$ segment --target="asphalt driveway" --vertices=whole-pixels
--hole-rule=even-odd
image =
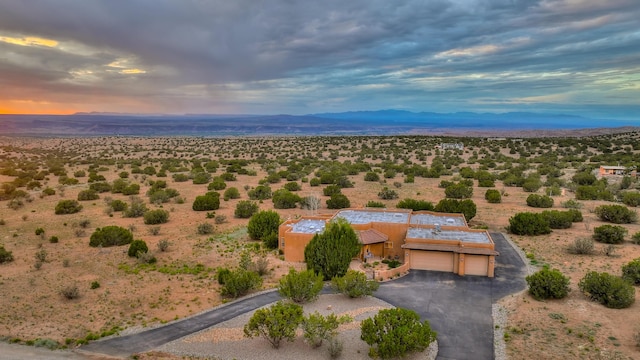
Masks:
[[[493,279],[476,276],[459,276],[452,273],[429,271],[413,270],[407,275],[394,281],[383,283],[375,296],[397,307],[409,308],[419,313],[423,320],[429,320],[432,328],[438,332],[439,353],[437,359],[441,360],[458,359],[493,359],[494,354],[493,343],[493,333],[492,304],[506,295],[517,292],[525,288],[524,278],[526,275],[525,264],[501,233],[491,233],[500,254],[496,259],[495,277]]]
[[[438,360],[459,359],[493,359],[493,322],[491,314],[492,304],[504,296],[524,289],[526,273],[524,263],[502,234],[491,233],[500,254],[496,260],[495,276],[493,279],[476,276],[460,276],[450,273],[412,270],[407,276],[382,284],[375,296],[395,306],[411,309],[419,313],[422,318],[429,321],[433,329],[437,331],[439,347]],[[128,358],[131,354],[147,351],[169,342],[209,327],[275,301],[281,298],[277,292],[272,291],[249,298],[243,299],[192,317],[140,333],[93,342],[82,347],[84,351]]]

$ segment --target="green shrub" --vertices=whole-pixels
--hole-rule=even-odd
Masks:
[[[59,242],[59,238],[56,236],[52,236],[49,238],[49,242],[52,243],[57,243]]]
[[[569,278],[564,276],[559,270],[544,267],[543,269],[533,274],[526,277],[526,281],[529,287],[529,294],[537,300],[556,299],[561,299],[567,296],[570,290],[569,285]]]
[[[150,210],[145,213],[144,214],[144,223],[148,225],[161,224],[168,222],[169,218],[169,212],[165,210],[161,209],[158,209],[154,210]]]
[[[212,234],[214,231],[214,227],[212,224],[208,223],[204,222],[206,223],[202,223],[198,224],[197,229],[197,233],[200,235],[205,235]]]
[[[602,205],[595,208],[595,213],[600,220],[609,222],[617,224],[624,224],[635,223],[637,220],[637,213],[623,205]]]
[[[373,208],[384,208],[386,207],[384,203],[376,201],[373,201],[371,200],[367,202],[366,207]]]
[[[125,195],[135,195],[139,194],[140,190],[140,185],[138,184],[129,184],[129,185],[123,188],[122,190],[122,194]]]
[[[266,236],[275,233],[276,235],[276,242],[277,240],[277,235],[279,226],[281,221],[278,213],[269,209],[268,211],[260,211],[252,216],[249,221],[247,227],[247,232],[251,239],[256,240],[261,240]]]
[[[571,199],[561,203],[561,205],[562,207],[572,209],[579,209],[583,207],[583,204],[575,200]]]
[[[574,214],[567,211],[548,210],[542,212],[542,214],[548,222],[551,229],[567,229],[571,227],[574,219]]]
[[[625,205],[629,206],[636,207],[640,206],[640,192],[625,192],[622,197],[622,201]]]
[[[237,218],[249,218],[259,211],[259,207],[255,202],[247,200],[243,200],[238,202],[235,209],[234,216]]]
[[[44,235],[45,231],[43,228],[40,227],[35,230],[35,235]]]
[[[612,201],[614,197],[612,193],[604,187],[600,186],[592,186],[585,185],[581,186],[578,186],[575,191],[575,196],[577,200],[601,200]]]
[[[592,238],[577,238],[573,243],[569,245],[568,250],[569,253],[579,255],[589,255],[593,254],[594,250],[594,242]]]
[[[284,185],[284,189],[288,190],[289,191],[297,191],[301,190],[301,188],[300,184],[294,181],[293,182],[289,182]]]
[[[223,179],[219,177],[214,177],[211,183],[209,184],[207,189],[210,191],[213,190],[221,190],[225,189],[227,185]]]
[[[509,219],[509,231],[514,234],[519,235],[533,235],[531,236],[549,234],[551,230],[550,226],[544,215],[534,213],[525,212],[521,213],[518,213]]]
[[[290,268],[289,273],[280,279],[278,289],[280,295],[297,303],[304,303],[316,300],[323,287],[323,279],[321,275],[315,273],[311,270],[297,272],[294,268]]]
[[[378,194],[378,197],[381,199],[386,200],[390,200],[398,198],[398,195],[396,191],[394,190],[389,189],[388,187],[384,187]]]
[[[437,212],[450,213],[461,213],[464,215],[467,222],[474,218],[476,214],[477,210],[476,204],[470,199],[461,200],[451,199],[442,199],[436,205],[434,210]]]
[[[250,190],[248,193],[249,198],[252,200],[264,200],[268,199],[272,197],[272,192],[270,187],[266,185],[260,185],[255,188]]]
[[[43,189],[42,193],[47,196],[55,195],[56,191],[53,189],[49,187],[45,187],[47,188]]]
[[[97,192],[100,193],[110,192],[111,190],[111,186],[109,183],[105,182],[95,182],[97,183],[92,183],[89,185],[89,189]]]
[[[369,352],[369,356],[374,358],[378,357],[382,359],[400,358],[412,352],[420,352],[425,350],[432,342],[436,340],[437,333],[431,330],[430,326],[428,321],[420,322],[420,316],[414,311],[401,308],[394,308],[381,310],[372,318],[365,319],[361,323],[361,339],[371,346]]]
[[[583,216],[581,211],[577,209],[570,209],[565,212],[569,213],[571,216],[572,222],[582,222],[583,220]]]
[[[264,236],[263,235],[262,241],[264,245],[267,249],[276,249],[278,246],[278,234],[277,232],[273,232]]]
[[[121,200],[114,200],[110,202],[109,205],[113,211],[124,211],[128,208],[128,204],[125,202]]]
[[[473,193],[473,188],[462,183],[458,183],[449,185],[445,189],[445,194],[446,198],[455,199],[466,199],[471,197]]]
[[[211,175],[209,173],[203,172],[199,172],[194,175],[193,176],[192,184],[204,184],[208,183],[211,179]]]
[[[14,260],[14,258],[11,251],[7,251],[4,247],[5,246],[0,245],[0,264],[6,263],[10,262]]]
[[[97,246],[105,247],[125,245],[131,243],[133,240],[133,234],[127,229],[117,226],[111,225],[113,226],[106,226],[102,228],[97,228],[91,236],[89,245],[93,247],[99,247]]]
[[[617,309],[626,308],[632,305],[635,300],[635,290],[632,285],[621,278],[605,273],[599,273],[594,271],[586,274],[581,280],[578,285],[581,291],[591,299],[609,308],[613,308]]]
[[[553,198],[550,197],[545,195],[531,194],[527,197],[526,201],[528,206],[538,208],[550,208],[553,206],[554,202]]]
[[[357,298],[371,295],[379,288],[379,284],[375,281],[367,279],[366,275],[362,272],[353,270],[347,270],[346,274],[341,277],[334,277],[332,280],[332,286],[335,290],[352,298]]]
[[[255,272],[242,269],[238,269],[227,274],[224,279],[225,284],[221,287],[221,294],[224,296],[228,296],[233,298],[237,298],[246,294],[251,290],[259,288],[262,286],[262,278]]]
[[[295,208],[298,202],[302,201],[301,200],[300,196],[297,195],[286,189],[280,189],[273,192],[272,199],[275,209],[288,209]]]
[[[143,200],[135,196],[131,196],[130,199],[131,203],[123,212],[123,216],[129,218],[133,218],[143,216],[148,210]]]
[[[636,232],[638,233],[633,234],[631,238],[631,241],[635,244],[640,245],[640,232]]]
[[[422,211],[424,210],[429,211],[433,211],[435,208],[432,202],[422,200],[418,200],[407,198],[400,201],[395,207],[405,209],[410,209],[414,211]]]
[[[78,201],[74,200],[62,200],[57,203],[57,204],[55,208],[55,214],[72,214],[77,213],[82,210],[82,206]]]
[[[223,198],[226,202],[227,201],[231,199],[236,199],[240,198],[240,194],[239,190],[235,187],[231,187],[224,191]]]
[[[578,185],[593,185],[597,180],[596,176],[590,172],[588,171],[582,171],[584,172],[579,172],[577,173],[572,177],[572,181]]]
[[[640,285],[640,258],[637,258],[622,267],[622,278],[632,284],[636,285]]]
[[[379,175],[375,172],[367,172],[364,177],[364,181],[373,182],[379,181],[380,179]]]
[[[297,304],[280,301],[268,308],[257,309],[243,329],[245,336],[251,338],[261,336],[268,340],[273,348],[279,348],[281,341],[285,339],[292,342],[296,336],[296,330],[303,319],[303,310],[301,306]]]
[[[605,224],[601,226],[594,228],[594,233],[593,237],[596,241],[608,244],[620,244],[624,242],[624,237],[627,233],[627,229],[621,226]]]
[[[197,196],[192,205],[192,209],[195,211],[208,211],[215,210],[219,209],[220,204],[220,200],[219,198],[220,194],[216,192],[207,192],[205,195]]]
[[[326,340],[331,343],[338,334],[337,329],[341,324],[353,321],[350,316],[346,315],[339,318],[334,314],[330,314],[325,317],[316,311],[303,318],[300,325],[303,331],[303,336],[305,340],[312,348],[316,348],[322,345],[323,340]]]
[[[127,253],[129,257],[136,257],[136,258],[140,256],[140,254],[149,252],[148,251],[148,247],[145,241],[141,240],[135,240],[131,242]]]
[[[501,194],[498,190],[494,189],[488,189],[485,193],[485,200],[486,200],[490,203],[501,203]]]
[[[348,270],[351,259],[359,253],[361,249],[361,245],[355,232],[348,222],[343,219],[338,219],[337,221],[333,221],[327,225],[322,233],[316,233],[305,248],[304,253],[305,261],[308,269],[323,275],[323,280],[329,280],[337,276],[344,276]]]
[[[76,299],[80,297],[80,293],[79,288],[75,285],[64,286],[60,291],[60,294],[67,299],[70,300]]]
[[[336,194],[341,194],[341,187],[337,185],[327,185],[323,190],[323,195],[326,196],[332,196]]]
[[[326,200],[327,208],[330,209],[340,209],[347,208],[351,206],[350,201],[346,196],[340,193],[339,194],[335,194],[331,195],[330,199]]]
[[[225,284],[226,278],[231,272],[232,271],[227,268],[221,267],[223,268],[218,268],[216,272],[216,278],[218,282],[218,284],[223,285]]]

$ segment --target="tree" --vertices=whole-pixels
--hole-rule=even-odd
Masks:
[[[485,193],[485,200],[486,200],[490,203],[501,203],[501,194],[498,190],[494,189],[488,189]]]
[[[330,197],[336,194],[341,194],[341,187],[340,187],[337,185],[327,185],[323,190],[323,195],[327,196],[331,196]]]
[[[541,213],[545,218],[549,224],[551,229],[567,229],[571,227],[573,223],[574,215],[573,213],[569,211],[548,210]]]
[[[414,211],[423,211],[421,210],[433,211],[435,207],[431,202],[424,200],[418,200],[407,198],[400,201],[395,207],[405,209],[410,209]]]
[[[473,188],[462,183],[457,183],[449,185],[445,188],[445,197],[453,199],[463,199],[470,198],[473,193]]]
[[[590,172],[586,171],[587,172],[579,172],[575,174],[572,178],[572,181],[578,185],[593,185],[597,180],[596,176],[594,175]]]
[[[195,211],[208,211],[215,210],[219,209],[220,204],[220,200],[219,198],[220,194],[212,191],[213,192],[207,192],[205,195],[197,196],[193,203],[192,208]]]
[[[553,198],[550,197],[546,195],[531,194],[527,197],[526,201],[528,206],[538,208],[550,208],[553,206],[554,202]]]
[[[622,278],[634,285],[640,285],[640,258],[637,258],[622,267]]]
[[[621,226],[605,224],[601,226],[594,228],[594,232],[593,237],[596,241],[609,244],[622,244],[624,241],[624,237],[627,233],[627,229]]]
[[[55,214],[71,214],[79,212],[82,208],[82,206],[78,201],[74,200],[63,200],[59,201],[55,208]]]
[[[526,281],[529,287],[529,294],[537,300],[556,299],[561,299],[567,296],[570,290],[569,285],[569,278],[564,276],[558,269],[550,269],[547,265],[543,269],[533,274],[526,277]]]
[[[106,226],[101,228],[97,228],[91,236],[89,245],[93,247],[99,247],[97,246],[105,247],[125,245],[131,243],[133,240],[133,234],[129,230],[119,226],[112,225],[110,226]]]
[[[237,218],[249,218],[259,211],[259,207],[255,202],[247,200],[243,200],[238,202],[235,209],[234,216]]]
[[[278,289],[279,292],[283,297],[288,298],[297,303],[304,303],[316,300],[324,285],[322,275],[318,274],[311,270],[297,272],[294,268],[290,268],[289,273],[280,279]]]
[[[253,215],[249,221],[247,228],[248,234],[252,240],[264,240],[263,238],[270,234],[277,234],[280,223],[280,217],[278,213],[272,210],[265,211],[263,210]]]
[[[77,200],[82,201],[89,201],[99,199],[99,195],[97,191],[90,189],[86,189],[88,190],[83,190],[79,192],[77,196]]]
[[[271,198],[272,194],[271,188],[269,186],[265,185],[260,185],[255,188],[250,190],[248,193],[249,198],[252,200],[265,200]]]
[[[148,251],[148,247],[145,241],[141,240],[133,240],[130,245],[127,253],[129,257],[138,257],[143,253],[147,253]]]
[[[360,251],[361,245],[355,232],[347,221],[342,219],[328,223],[324,231],[315,235],[305,249],[304,254],[307,269],[312,270],[316,273],[322,274],[324,280],[329,280],[337,276],[343,276],[347,271],[352,258],[356,256]]]
[[[274,192],[272,198],[273,203],[275,209],[286,209],[295,208],[297,203],[301,201],[301,197],[297,195],[286,189],[279,189]]]
[[[340,277],[334,277],[332,280],[332,287],[339,292],[348,296],[351,298],[357,298],[372,295],[379,287],[379,283],[372,280],[367,280],[366,276],[363,272],[352,270],[348,270],[344,276]]]
[[[343,194],[339,193],[340,194],[333,194],[330,199],[326,200],[327,208],[330,209],[340,209],[347,208],[351,206],[349,199]]]
[[[450,213],[463,213],[467,221],[470,221],[476,214],[477,208],[474,202],[470,199],[461,200],[451,199],[441,199],[435,207],[435,211],[439,212]]]
[[[423,351],[436,339],[437,333],[431,329],[428,321],[420,322],[420,316],[414,311],[401,308],[395,308],[381,310],[372,318],[368,318],[361,322],[361,339],[371,346],[369,352],[370,357],[379,357],[383,359],[399,358],[404,356],[409,353]]]
[[[578,285],[581,291],[591,299],[609,308],[619,309],[631,306],[635,301],[635,289],[631,284],[620,278],[605,272],[601,273],[593,271],[586,274],[580,281]]]
[[[254,314],[249,321],[244,327],[244,332],[245,336],[251,338],[261,336],[268,340],[273,348],[279,348],[280,342],[284,339],[291,341],[295,340],[296,330],[302,321],[303,317],[303,310],[300,305],[293,303],[287,303],[280,301],[270,307],[256,310]]]
[[[144,223],[148,225],[161,224],[168,222],[169,216],[169,212],[165,210],[161,209],[157,209],[155,210],[150,210],[144,213],[143,217],[144,219]]]
[[[509,231],[514,234],[519,235],[539,235],[551,233],[551,229],[549,224],[544,215],[540,214],[525,212],[518,213],[509,219]]]
[[[635,223],[637,220],[637,213],[623,205],[602,205],[595,208],[595,212],[600,220],[609,222],[617,224],[624,224]]]
[[[638,192],[625,192],[622,197],[622,201],[625,205],[629,206],[636,207],[640,206],[640,193]]]

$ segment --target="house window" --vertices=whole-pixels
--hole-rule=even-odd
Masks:
[[[393,247],[393,242],[390,242],[388,241],[384,243],[385,247],[385,249],[392,249]]]
[[[285,242],[284,238],[281,238],[281,247],[285,247]]]

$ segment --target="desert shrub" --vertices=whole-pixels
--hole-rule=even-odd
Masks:
[[[528,192],[535,192],[539,190],[542,186],[542,183],[539,177],[532,177],[525,179],[525,180],[522,185],[523,191]]]
[[[338,335],[337,329],[342,324],[352,321],[351,317],[347,315],[339,317],[332,313],[325,317],[316,311],[303,318],[300,325],[303,331],[303,336],[305,340],[312,348],[316,348],[322,345],[323,340],[330,342]]]
[[[59,242],[59,238],[56,236],[52,236],[49,238],[49,242],[52,243],[57,243]]]
[[[14,259],[13,255],[11,251],[7,251],[4,246],[0,245],[0,264],[7,263],[13,261]]]
[[[334,277],[332,280],[332,286],[335,290],[352,298],[357,298],[372,295],[379,287],[378,281],[368,280],[366,276],[363,272],[352,270],[347,270],[346,274],[341,277]]]
[[[223,199],[226,201],[230,200],[231,199],[236,199],[240,198],[240,194],[239,190],[235,187],[231,187],[227,189],[226,189],[223,195]]]
[[[612,201],[614,197],[612,193],[608,190],[602,186],[592,186],[585,185],[581,186],[578,186],[575,191],[575,196],[577,200],[601,200]]]
[[[596,176],[590,172],[588,171],[582,171],[584,172],[579,172],[577,173],[572,177],[572,181],[578,185],[593,185],[597,180]]]
[[[100,288],[100,283],[97,281],[92,281],[90,285],[90,289],[92,289],[92,290]]]
[[[567,296],[570,290],[569,285],[569,278],[564,276],[558,269],[549,269],[548,267],[544,267],[543,269],[526,277],[526,281],[529,287],[529,294],[537,300],[556,299],[561,299]]]
[[[640,285],[640,258],[638,258],[622,266],[622,278],[632,284],[636,285]]]
[[[570,209],[566,211],[566,212],[571,215],[572,222],[582,222],[583,220],[583,216],[581,211],[577,209]]]
[[[150,210],[144,213],[143,217],[144,219],[144,223],[148,225],[161,224],[168,222],[169,218],[169,212],[165,210],[161,209],[157,209],[155,210]]]
[[[35,233],[35,235],[44,235],[45,231],[42,227],[38,227],[40,228],[36,228]]]
[[[233,215],[237,218],[249,218],[259,211],[259,207],[255,202],[247,200],[242,200],[244,201],[240,201],[236,204],[236,208]]]
[[[130,204],[123,212],[123,216],[128,218],[132,218],[139,217],[143,216],[148,210],[143,200],[134,196],[130,196]]]
[[[139,194],[140,190],[140,185],[138,184],[129,184],[129,185],[123,188],[122,190],[122,194],[125,195],[135,195]]]
[[[216,192],[207,192],[205,195],[197,196],[192,205],[192,209],[195,211],[208,211],[215,210],[219,209],[220,204],[220,200],[219,198],[220,194]]]
[[[309,244],[305,247],[304,254],[305,261],[308,269],[323,275],[323,280],[329,280],[337,276],[344,276],[348,270],[351,259],[360,252],[361,245],[355,232],[352,228],[349,223],[342,219],[328,223],[323,232],[315,234]]]
[[[207,189],[210,191],[213,190],[221,190],[225,189],[227,185],[223,179],[219,177],[214,177],[211,183],[210,182]]]
[[[223,267],[216,269],[216,275],[215,275],[218,282],[218,284],[223,285],[225,284],[226,278],[231,272],[232,271],[227,268]]]
[[[436,205],[434,209],[436,212],[451,213],[461,213],[464,215],[467,222],[471,220],[476,215],[477,209],[476,204],[470,199],[461,200],[453,199],[442,199]]]
[[[323,190],[323,195],[326,196],[331,196],[337,194],[341,194],[341,187],[340,187],[337,185],[327,185]]]
[[[67,299],[70,300],[76,299],[80,297],[80,292],[78,286],[74,285],[69,285],[64,287],[60,290],[60,294]]]
[[[625,205],[629,206],[636,207],[640,206],[640,193],[638,192],[625,192],[622,196],[622,201]]]
[[[251,200],[264,200],[268,199],[272,197],[272,192],[270,187],[266,185],[260,185],[255,188],[248,191],[248,195]]]
[[[279,348],[281,340],[293,341],[296,336],[296,330],[302,321],[303,317],[303,308],[298,304],[279,301],[275,304],[267,308],[257,309],[243,329],[245,336],[251,338],[261,336],[268,340],[273,348]]]
[[[220,214],[221,215],[216,215],[214,218],[214,222],[217,224],[222,224],[228,221],[226,215]]]
[[[593,254],[594,250],[594,242],[592,238],[577,238],[573,243],[569,245],[568,250],[569,253],[579,255],[589,255]]]
[[[635,244],[640,245],[640,232],[636,232],[638,233],[633,234],[631,238],[631,241]]]
[[[397,208],[410,209],[414,211],[423,211],[421,210],[433,211],[435,208],[432,202],[422,200],[418,200],[407,198],[400,201],[396,206]]]
[[[212,224],[208,223],[204,222],[206,223],[202,223],[198,224],[197,229],[197,233],[200,235],[205,235],[212,234],[214,231],[214,227]]]
[[[42,190],[42,194],[46,195],[47,196],[55,195],[56,191],[53,189],[49,187],[46,187],[46,188]]]
[[[34,256],[37,262],[43,263],[46,262],[48,254],[46,250],[45,249],[41,249],[37,251]]]
[[[227,172],[223,173],[219,176],[225,181],[235,181],[237,180],[236,176],[233,173]]]
[[[485,200],[486,200],[490,203],[501,203],[501,195],[499,191],[495,189],[488,189],[485,193]]]
[[[89,245],[93,247],[99,247],[97,246],[105,247],[125,245],[131,243],[133,240],[133,234],[129,230],[119,226],[111,225],[113,226],[106,226],[101,228],[97,228],[91,236]]]
[[[600,220],[609,222],[617,224],[624,224],[635,223],[637,220],[637,213],[623,205],[602,205],[595,208],[595,213]]]
[[[373,208],[384,208],[386,207],[384,203],[376,201],[373,201],[371,200],[367,202],[366,207]]]
[[[518,213],[509,219],[509,231],[514,234],[519,235],[538,235],[547,234],[551,232],[549,224],[544,215],[540,214],[525,212]]]
[[[284,185],[284,189],[288,190],[289,191],[297,191],[301,190],[301,187],[299,183],[294,181],[290,182],[289,182]]]
[[[225,277],[223,282],[225,282],[221,289],[221,294],[224,296],[228,296],[233,298],[237,298],[246,294],[251,290],[259,288],[262,286],[262,278],[255,272],[241,269],[229,272]]]
[[[575,200],[571,199],[561,203],[562,208],[577,209],[581,209],[583,206],[583,204]]]
[[[267,249],[276,249],[278,246],[278,234],[277,232],[273,232],[263,236],[262,241],[264,245]]]
[[[574,216],[573,214],[567,211],[549,210],[541,212],[542,214],[548,222],[551,229],[567,229],[571,227],[573,222]]]
[[[531,194],[527,197],[526,201],[527,205],[531,207],[540,208],[550,208],[553,206],[554,202],[553,198],[550,197],[546,195]]]
[[[323,276],[315,273],[311,270],[297,272],[294,268],[290,268],[289,273],[280,279],[278,289],[280,295],[297,303],[306,303],[315,300],[318,296],[323,287]]]
[[[605,272],[601,273],[593,271],[586,274],[580,281],[578,285],[581,291],[591,299],[609,308],[613,308],[617,309],[626,308],[632,305],[635,300],[635,290],[631,284],[621,278],[615,276]]]
[[[181,173],[177,173],[179,174],[173,174],[172,177],[175,182],[185,182],[189,180],[189,176],[187,174]]]
[[[160,252],[166,252],[168,249],[171,243],[166,239],[162,239],[157,243],[157,247]]]
[[[445,194],[446,198],[455,199],[466,199],[471,197],[473,193],[473,188],[462,183],[458,183],[449,185],[445,189]]]
[[[280,189],[273,192],[272,199],[275,209],[286,209],[295,208],[298,202],[302,201],[301,200],[300,196],[297,195],[286,189]]]
[[[280,223],[280,217],[278,213],[269,209],[268,211],[260,211],[252,216],[249,221],[247,227],[247,232],[251,239],[256,240],[260,240],[268,235],[272,234],[276,234],[276,242],[278,230]]]
[[[72,214],[77,213],[82,210],[82,206],[78,201],[74,200],[62,200],[57,203],[57,204],[55,208],[55,214]]]
[[[378,357],[382,359],[400,358],[412,352],[420,352],[424,350],[436,339],[437,333],[431,329],[428,321],[420,322],[420,316],[414,311],[401,308],[394,308],[381,310],[372,318],[365,319],[361,323],[361,339],[371,346],[369,352],[369,356],[374,358]]]
[[[594,232],[593,237],[596,241],[608,244],[620,244],[624,242],[624,237],[627,233],[627,229],[621,226],[615,225],[610,225],[607,224],[594,228]]]
[[[379,181],[380,179],[379,175],[375,172],[367,172],[364,177],[364,181],[367,181],[372,182]]]
[[[351,207],[350,200],[343,194],[340,193],[338,194],[331,195],[330,199],[326,200],[327,208],[330,209],[341,209]]]
[[[143,253],[147,253],[148,251],[148,247],[145,241],[141,240],[135,240],[131,242],[127,253],[129,257],[138,257]]]
[[[385,187],[378,193],[378,197],[381,199],[385,200],[389,200],[398,198],[398,195],[396,191],[388,188],[389,187]]]
[[[321,182],[319,178],[315,177],[309,181],[310,186],[314,187],[322,185],[321,184]]]
[[[125,202],[121,200],[114,200],[110,202],[109,205],[113,211],[124,211],[128,208],[128,204]]]

